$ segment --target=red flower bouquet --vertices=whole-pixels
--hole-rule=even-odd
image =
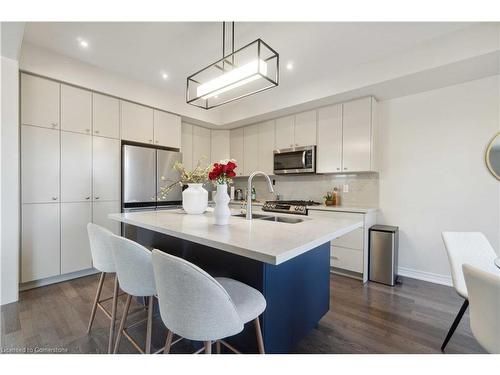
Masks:
[[[236,174],[234,171],[237,167],[236,161],[233,159],[225,159],[227,160],[222,160],[214,164],[211,170],[208,175],[209,179],[219,184],[226,184],[231,182],[232,178],[236,176]]]

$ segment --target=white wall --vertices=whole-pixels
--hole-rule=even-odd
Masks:
[[[27,43],[23,43],[21,52],[20,69],[80,86],[167,111],[178,114],[196,124],[208,125],[220,122],[220,115],[218,109],[208,111],[187,104],[183,95],[174,95],[165,90],[149,86],[138,81],[97,67],[50,51]]]
[[[490,139],[499,130],[499,77],[496,76],[379,103],[381,134],[381,169],[379,180],[380,223],[396,225],[400,228],[399,264],[401,273],[443,283],[449,283],[449,266],[441,238],[441,231],[481,231],[486,235],[494,248],[499,252],[500,211],[499,182],[489,174],[484,161],[484,151]]]
[[[0,305],[16,301],[18,297],[19,265],[19,239],[20,235],[19,196],[19,123],[18,115],[19,111],[18,99],[19,95],[18,61],[11,59],[2,56],[0,81],[1,91],[1,229],[0,286]]]

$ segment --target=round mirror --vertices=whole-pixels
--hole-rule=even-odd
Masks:
[[[486,163],[488,168],[493,175],[500,181],[500,131],[492,140],[488,146],[485,156]]]

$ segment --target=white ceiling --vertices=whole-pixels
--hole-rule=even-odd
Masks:
[[[44,22],[26,24],[24,41],[126,76],[169,91],[181,96],[185,96],[186,77],[221,57],[221,23],[207,22],[183,22],[145,23]],[[281,66],[281,87],[272,90],[276,95],[279,90],[300,91],[306,81],[315,80],[332,71],[339,71],[408,50],[426,41],[469,26],[471,23],[300,23],[286,22],[260,23],[235,23],[235,49],[260,37],[280,54]],[[76,38],[83,38],[90,44],[87,49],[80,48]],[[292,60],[295,68],[288,72],[284,65]],[[161,78],[161,71],[167,72],[169,77],[166,81]]]

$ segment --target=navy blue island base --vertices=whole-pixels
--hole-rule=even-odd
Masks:
[[[221,250],[127,224],[124,229],[125,236],[149,248],[154,248],[185,259],[199,266],[214,277],[230,277],[252,286],[262,292],[267,302],[267,307],[261,318],[261,324],[265,349],[266,353],[291,353],[300,340],[304,338],[310,330],[314,328],[329,309],[330,293],[330,242],[325,243],[279,265],[273,265],[226,252]],[[244,353],[257,353],[257,345],[254,326],[251,322],[246,324],[243,332],[226,340]]]

